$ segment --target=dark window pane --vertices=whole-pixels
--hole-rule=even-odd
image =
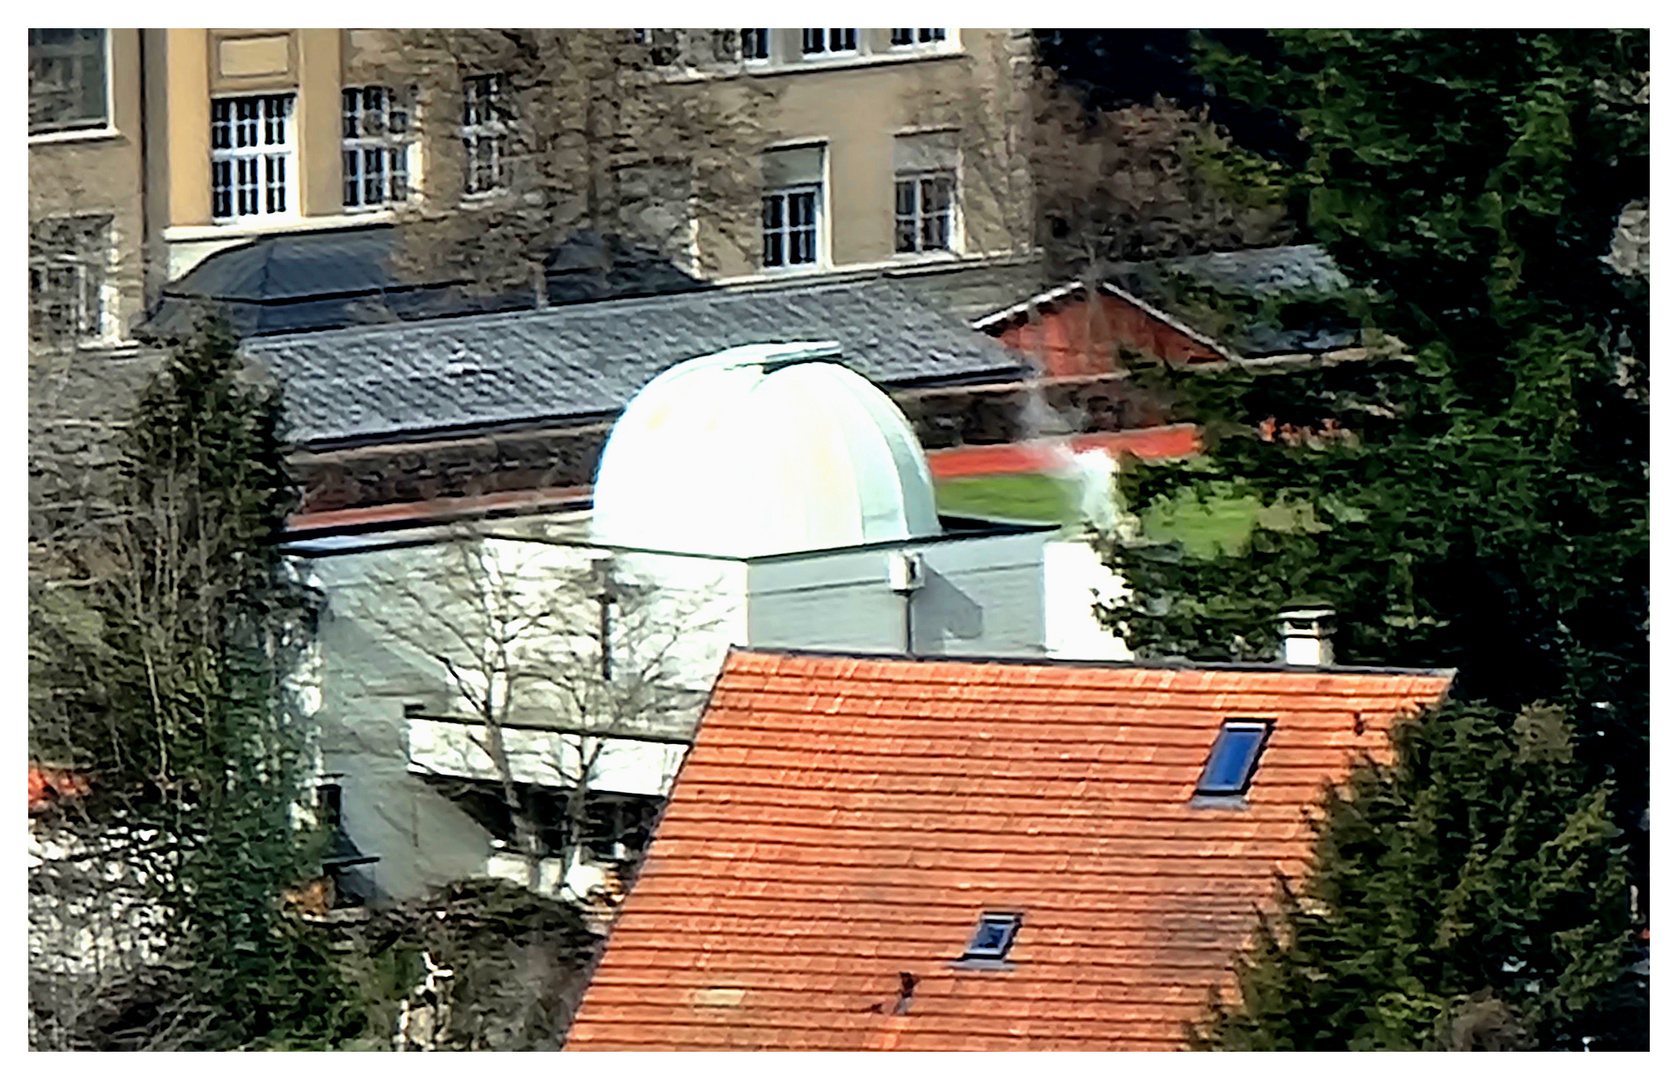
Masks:
[[[1265,734],[1263,726],[1247,725],[1238,726],[1226,725],[1221,731],[1213,747],[1197,789],[1200,793],[1238,793],[1247,787]]]
[[[802,29],[802,52],[806,54],[820,53],[825,51],[825,35],[823,29]]]
[[[369,149],[364,152],[365,177],[364,182],[365,203],[369,206],[384,202],[384,151],[380,149]]]
[[[782,234],[778,232],[765,232],[763,242],[763,265],[768,268],[783,265],[782,248]]]
[[[895,250],[899,253],[915,252],[916,248],[917,237],[914,218],[903,219],[899,218],[896,223],[895,236]]]
[[[791,257],[789,261],[794,264],[806,264],[815,262],[815,233],[813,229],[800,229],[790,234],[791,246]]]
[[[915,211],[915,203],[916,185],[912,180],[906,181],[899,180],[896,184],[896,213],[900,216],[912,216]]]
[[[357,92],[352,89],[345,89],[342,94],[343,108],[343,138],[355,138],[359,135],[357,101]]]
[[[763,199],[763,224],[766,229],[779,229],[782,224],[782,212],[783,196],[771,196]]]
[[[344,203],[346,207],[352,207],[360,205],[360,186],[358,176],[359,154],[353,149],[343,151]]]
[[[1004,957],[1010,948],[1021,922],[1021,916],[1014,914],[987,914],[981,917],[981,921],[967,947],[964,958],[998,960]]]
[[[913,29],[909,28],[894,28],[891,32],[891,43],[894,45],[906,45],[913,43]]]
[[[810,193],[799,193],[788,196],[788,221],[790,226],[796,227],[813,225],[815,210],[815,196]]]

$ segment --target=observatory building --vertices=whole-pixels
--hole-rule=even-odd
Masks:
[[[594,667],[556,682],[596,679],[607,690],[588,707],[573,693],[526,691],[503,717],[505,754],[514,779],[534,793],[565,791],[587,763],[590,800],[620,801],[632,817],[666,795],[730,646],[839,650],[860,654],[1037,658],[1066,652],[1046,630],[1045,549],[1055,546],[1054,528],[939,516],[926,458],[907,419],[885,393],[844,364],[835,343],[815,342],[748,345],[680,363],[651,380],[620,415],[601,454],[591,511],[477,522],[470,533],[446,526],[296,544],[329,597],[313,680],[323,732],[322,772],[339,779],[340,821],[356,849],[370,857],[353,889],[401,898],[473,873],[524,877],[521,860],[494,837],[506,827],[459,795],[463,787],[497,785],[483,721],[460,677],[476,650],[445,660],[447,629],[468,626],[487,595],[531,611],[569,606],[552,617],[559,649],[535,640],[515,641],[512,655],[581,657]],[[608,845],[542,871],[543,888],[565,884],[580,893],[605,880],[615,853]],[[639,702],[632,715],[615,718],[597,757],[579,739],[612,694]],[[1089,609],[1088,590],[1062,607]]]

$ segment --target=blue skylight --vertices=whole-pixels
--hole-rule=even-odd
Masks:
[[[1214,744],[1196,789],[1197,795],[1239,795],[1245,792],[1252,779],[1260,752],[1269,733],[1270,722],[1262,720],[1227,720],[1224,724]]]
[[[962,960],[1002,960],[1010,949],[1023,917],[1017,913],[986,913],[981,916],[980,922],[963,955]]]

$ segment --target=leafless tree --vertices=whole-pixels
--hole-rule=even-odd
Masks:
[[[1285,243],[1291,236],[1279,177],[1267,163],[1237,148],[1203,110],[1191,111],[1165,99],[1108,112],[1094,112],[1048,75],[1040,72],[1033,86],[1031,166],[1037,192],[1039,237],[1050,265],[1063,277],[1098,275],[1111,263]]]
[[[558,861],[562,885],[583,844],[591,790],[604,754],[624,740],[684,743],[704,693],[690,687],[693,642],[716,625],[713,593],[679,593],[615,568],[605,553],[486,533],[480,527],[462,526],[440,543],[368,574],[363,611],[375,628],[442,676],[459,707],[460,736],[486,759],[510,819],[529,888],[540,891],[544,858]],[[564,791],[559,823],[541,821],[526,787],[537,776]],[[543,739],[540,761],[530,761],[532,732]]]
[[[664,39],[638,42],[629,30],[416,30],[390,31],[387,47],[365,60],[370,72],[415,100],[413,133],[430,152],[413,200],[398,215],[406,226],[393,261],[404,276],[442,272],[484,291],[530,290],[538,307],[545,302],[545,263],[559,245],[583,232],[618,236],[703,272],[716,264],[717,251],[697,251],[697,215],[723,224],[707,236],[751,238],[747,224],[756,205],[759,104],[773,92],[756,83],[745,95],[712,93],[704,82],[669,77],[688,58]]]

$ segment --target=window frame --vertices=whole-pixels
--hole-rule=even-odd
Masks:
[[[97,213],[46,217],[31,223],[30,284],[29,310],[31,339],[73,343],[83,348],[107,345],[117,338],[115,311],[115,216]],[[37,313],[48,311],[50,274],[68,269],[76,278],[69,300],[73,320],[68,327],[56,320],[36,320]],[[63,235],[86,244],[82,250],[41,250],[45,245],[36,230],[65,230]],[[34,287],[38,274],[43,287]]]
[[[96,120],[92,118],[67,122],[53,122],[37,127],[31,119],[27,133],[31,140],[46,140],[84,138],[113,133],[115,129],[112,66],[113,53],[111,28],[77,28],[98,31],[100,45],[98,52],[100,58],[102,83],[101,106],[102,115]],[[32,34],[48,28],[29,28]],[[35,97],[32,92],[29,101],[32,106]],[[30,75],[33,84],[33,71]]]
[[[464,77],[462,81],[462,111],[460,132],[463,154],[461,187],[463,198],[470,200],[490,199],[508,191],[508,146],[512,125],[508,76],[502,72],[485,72]],[[479,189],[474,186],[476,163],[475,140],[489,138],[494,160],[494,185]],[[494,92],[478,103],[479,117],[475,123],[471,120],[474,101],[471,88],[474,84],[494,88]],[[486,101],[488,113],[484,112]]]
[[[770,63],[773,59],[772,40],[773,28],[737,28],[739,56],[742,63],[748,65],[761,65]],[[753,55],[747,51],[747,33],[753,34],[753,39],[759,46],[760,55]]]
[[[903,257],[939,253],[957,254],[960,250],[960,197],[959,168],[901,170],[894,173],[893,232],[893,256]],[[925,207],[926,183],[945,178],[949,183],[948,205],[943,212],[946,233],[943,247],[928,247],[925,243],[925,229],[930,218]],[[913,184],[914,205],[907,216],[902,210],[898,198],[903,184]],[[912,223],[915,245],[905,250],[899,246],[900,230],[906,221]]]
[[[1194,797],[1205,799],[1244,799],[1250,788],[1276,723],[1275,719],[1244,717],[1233,717],[1224,719],[1208,753],[1195,787]],[[1258,737],[1247,759],[1239,783],[1232,786],[1209,786],[1209,778],[1216,763],[1232,732],[1247,732],[1258,731]]]
[[[1023,925],[1024,912],[991,910],[982,912],[957,963],[968,964],[1000,965],[1005,963]],[[1000,944],[982,949],[978,948],[980,937],[988,928],[1002,926],[1004,934]]]
[[[896,51],[936,50],[949,47],[950,28],[890,28],[889,49]],[[907,31],[908,40],[899,42],[897,38],[900,31]]]
[[[211,218],[217,224],[237,224],[257,221],[294,219],[301,215],[298,206],[299,182],[297,165],[296,92],[224,95],[211,98]],[[239,213],[240,162],[255,162],[256,212]],[[229,165],[228,214],[216,214],[217,165]],[[278,143],[267,142],[274,118],[268,114],[268,102],[283,101],[286,107],[281,118],[285,140]],[[276,159],[284,163],[284,174],[279,187],[285,205],[278,211],[261,209],[271,204],[273,187],[272,164]],[[217,106],[224,104],[228,107],[229,146],[216,147]],[[239,127],[246,122],[254,124],[256,141],[247,146],[237,146]],[[256,103],[256,115],[248,121],[238,115],[238,105],[246,102]]]
[[[846,58],[861,55],[861,34],[859,28],[801,28],[800,49],[800,56],[803,60],[835,58]],[[832,42],[835,34],[848,34],[848,44],[841,48],[834,48]],[[812,34],[820,34],[819,47],[811,49]]]
[[[375,84],[342,87],[340,118],[340,147],[343,186],[341,206],[343,212],[351,214],[375,213],[408,204],[415,198],[416,146],[413,91],[398,93],[394,87]],[[382,160],[380,188],[381,198],[374,203],[366,200],[366,154],[376,151]],[[367,93],[378,90],[384,96],[382,132],[371,135],[366,133],[363,118],[371,113],[366,107]],[[355,184],[358,199],[353,204],[349,199],[352,181],[349,160],[351,154],[356,155]],[[352,113],[350,105],[352,95],[356,95],[355,117],[358,130],[354,136],[347,133]],[[399,161],[401,165],[402,189],[400,196],[396,194],[393,179],[399,172],[391,167]],[[402,131],[392,134],[392,116],[402,116]]]
[[[782,199],[781,220],[774,230],[781,239],[781,261],[771,265],[760,247],[760,268],[765,272],[785,272],[820,268],[825,265],[826,245],[824,241],[825,211],[823,204],[823,183],[818,181],[786,185],[765,189],[760,197],[763,204],[777,198]],[[812,197],[812,221],[808,227],[811,234],[812,257],[809,261],[790,262],[791,240],[794,230],[803,231],[807,226],[791,224],[791,196],[808,194]],[[760,238],[765,241],[772,232],[769,223],[760,221]]]

